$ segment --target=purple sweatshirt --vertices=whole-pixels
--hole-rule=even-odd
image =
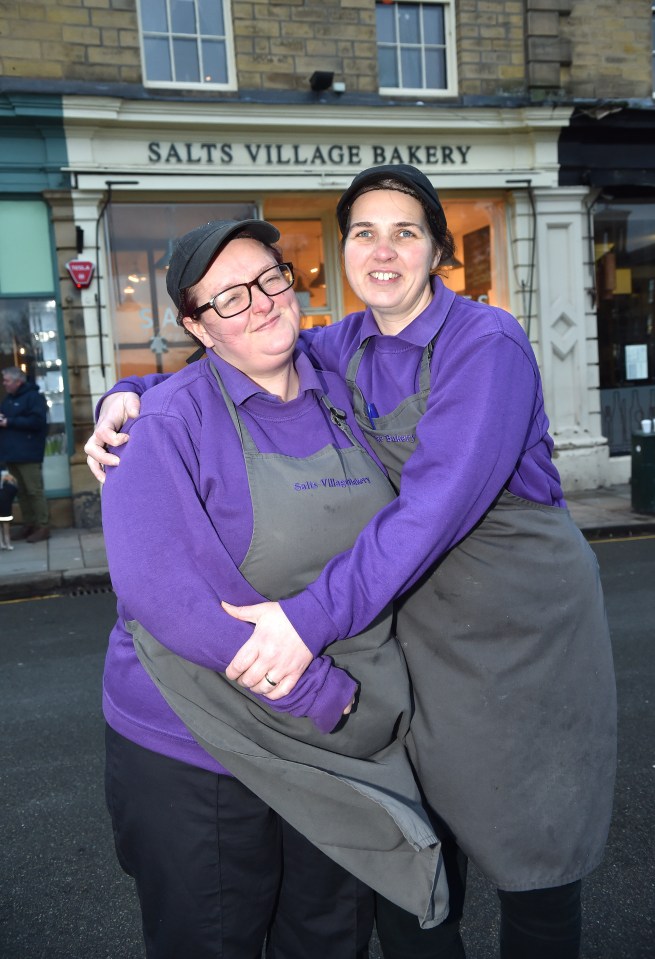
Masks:
[[[252,626],[229,617],[219,605],[222,599],[241,605],[263,600],[237,570],[247,553],[253,531],[253,515],[241,445],[209,364],[214,363],[259,451],[303,458],[331,443],[342,449],[350,446],[348,438],[333,423],[319,395],[328,392],[334,405],[347,411],[352,432],[366,445],[350,408],[348,392],[337,375],[317,373],[306,356],[298,354],[295,364],[300,377],[300,395],[287,404],[260,389],[255,383],[212,353],[209,357],[173,375],[144,395],[140,417],[125,425],[131,441],[120,449],[121,469],[108,469],[102,497],[103,526],[112,582],[118,598],[118,620],[111,634],[104,673],[103,708],[108,723],[121,735],[149,749],[209,770],[225,772],[195,741],[164,700],[138,661],[125,621],[136,619],[164,645],[188,660],[222,672],[252,632]],[[318,657],[289,695],[269,705],[278,710],[311,718],[322,732],[334,728],[357,685],[327,657]]]
[[[565,507],[559,476],[552,460],[553,441],[549,435],[538,366],[527,336],[516,319],[504,310],[457,296],[434,277],[434,299],[417,318],[396,336],[385,336],[379,330],[370,310],[351,314],[338,324],[310,332],[310,355],[320,367],[345,375],[349,360],[364,339],[371,337],[356,378],[366,400],[375,405],[380,416],[388,414],[404,399],[418,391],[422,351],[441,329],[431,363],[431,391],[426,410],[417,428],[417,447],[404,468],[399,498],[380,511],[358,537],[352,549],[334,558],[309,588],[280,604],[311,651],[319,652],[330,642],[361,631],[385,605],[408,589],[431,566],[474,527],[504,488],[523,498],[547,505]],[[135,378],[122,381],[114,389],[135,389],[140,393],[149,381]]]

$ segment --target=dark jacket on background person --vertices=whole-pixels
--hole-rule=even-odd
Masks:
[[[0,460],[8,463],[13,462],[17,463],[42,462],[44,458],[46,437],[48,429],[46,400],[36,383],[24,382],[15,394],[5,396],[0,406],[0,410],[7,420],[7,427],[0,430]]]

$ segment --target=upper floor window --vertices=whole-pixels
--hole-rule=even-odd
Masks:
[[[384,0],[376,3],[377,41],[380,93],[408,94],[453,95],[455,90],[454,0],[429,0],[420,4],[408,0]]]
[[[230,0],[140,0],[139,15],[144,80],[145,86],[174,87],[200,87],[214,89],[234,88],[234,63],[232,43]]]

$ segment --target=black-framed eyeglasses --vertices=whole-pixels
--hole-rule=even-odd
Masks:
[[[273,297],[289,289],[294,282],[293,264],[289,262],[276,265],[267,269],[250,282],[230,287],[216,294],[205,304],[197,308],[192,315],[194,319],[207,310],[211,308],[222,318],[230,318],[244,312],[252,305],[252,287],[256,286],[268,297]]]

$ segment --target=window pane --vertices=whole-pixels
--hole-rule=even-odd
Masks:
[[[405,48],[401,50],[401,62],[402,84],[403,88],[420,88],[424,87],[421,66],[421,55],[419,50],[412,48]]]
[[[176,40],[173,41],[173,51],[175,67],[175,80],[179,82],[200,82],[200,75],[197,44],[195,40]]]
[[[419,7],[415,5],[400,4],[398,12],[399,28],[399,37],[401,42],[410,43],[420,43]]]
[[[143,31],[167,32],[168,26],[165,0],[147,0],[140,4]]]
[[[227,66],[226,47],[224,41],[202,41],[202,51],[204,76],[203,78],[205,83],[227,83]]]
[[[19,366],[27,375],[28,379],[36,382],[45,398],[48,410],[48,429],[43,466],[44,485],[47,493],[67,491],[70,487],[69,454],[66,432],[65,395],[62,354],[57,327],[56,305],[54,300],[34,298],[0,298],[0,367]]]
[[[41,200],[1,200],[0,205],[0,293],[8,294],[53,292],[54,284],[48,208]]]
[[[395,31],[395,8],[391,5],[376,4],[377,42],[392,42],[396,40]]]
[[[170,57],[168,41],[164,39],[146,38],[144,40],[144,48],[147,76],[149,81],[168,81],[172,80]]]
[[[378,49],[378,59],[379,81],[381,87],[399,87],[399,81],[395,48],[390,48],[384,47]]]
[[[422,5],[424,34],[423,39],[426,44],[445,44],[445,36],[443,7],[439,5]]]
[[[322,229],[321,220],[283,220],[273,219],[274,225],[279,228],[282,236],[282,248],[285,259],[293,262],[295,278],[294,288],[304,316],[313,320],[312,314],[316,311],[324,311],[328,306],[328,294],[326,276]],[[302,328],[309,328],[314,322],[308,322]]]
[[[258,215],[255,203],[244,202],[228,204],[111,204],[108,219],[110,252],[109,313],[111,320],[118,376],[180,369],[195,347],[176,321],[176,310],[166,290],[166,268],[172,252],[174,240],[201,224],[214,219],[248,219]]]
[[[447,86],[446,63],[445,52],[437,50],[427,50],[425,54],[426,86],[429,89],[445,89]]]
[[[198,0],[199,18],[199,31],[201,35],[214,35],[223,36],[225,33],[223,13],[223,5],[222,0]]]
[[[171,20],[172,32],[177,33],[196,34],[196,26],[195,5],[194,0],[171,0]]]

